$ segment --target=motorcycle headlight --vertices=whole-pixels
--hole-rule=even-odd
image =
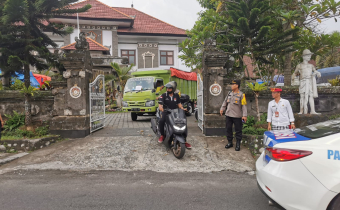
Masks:
[[[182,131],[184,131],[186,128],[185,124],[183,127],[180,127],[175,125],[173,126],[175,130]]]
[[[154,100],[152,101],[147,101],[145,104],[146,107],[150,107],[155,106],[155,101]]]
[[[123,107],[128,107],[128,102],[124,101],[122,103]]]

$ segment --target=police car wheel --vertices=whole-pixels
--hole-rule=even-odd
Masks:
[[[338,194],[331,202],[328,207],[327,210],[335,210],[340,209],[340,194]]]

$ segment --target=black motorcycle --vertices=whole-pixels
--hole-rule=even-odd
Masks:
[[[193,111],[193,106],[191,101],[190,100],[190,96],[185,94],[181,94],[180,101],[181,99],[181,103],[183,107],[183,108],[187,110],[186,113],[187,116],[191,116],[191,115]]]
[[[166,147],[171,149],[173,153],[176,158],[180,159],[184,156],[186,148],[185,145],[188,131],[187,130],[187,121],[185,111],[181,109],[172,109],[164,108],[164,112],[168,113],[166,117],[165,128],[164,127],[165,137],[163,142],[166,146]],[[161,112],[157,108],[156,118],[151,119],[151,127],[154,132],[157,135],[158,139],[161,135],[159,131],[158,123],[160,119]],[[161,104],[163,102],[158,102]]]

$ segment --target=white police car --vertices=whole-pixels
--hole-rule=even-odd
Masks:
[[[295,130],[275,131],[265,131],[264,138],[265,149],[256,163],[257,176],[257,180],[260,190],[273,202],[283,208],[289,210],[340,210],[340,119],[338,119],[312,125]]]

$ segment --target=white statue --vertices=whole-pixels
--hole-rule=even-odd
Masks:
[[[318,97],[318,95],[316,83],[316,77],[314,76],[321,77],[321,73],[317,71],[314,65],[308,63],[310,60],[313,53],[309,50],[307,49],[303,51],[303,62],[297,65],[296,69],[293,75],[294,79],[295,78],[299,75],[300,82],[299,86],[300,100],[300,112],[297,114],[307,114],[308,110],[308,109],[307,105],[309,100],[309,102],[311,109],[310,115],[311,114],[320,114],[315,112],[315,108],[314,99]]]

